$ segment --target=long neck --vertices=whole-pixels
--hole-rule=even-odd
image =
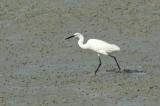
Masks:
[[[80,36],[79,37],[78,45],[82,48],[85,49],[88,49],[88,46],[85,44],[83,44],[84,40],[84,38],[82,35]]]

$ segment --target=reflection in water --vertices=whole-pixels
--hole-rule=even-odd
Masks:
[[[145,73],[143,71],[135,70],[128,69],[124,69],[124,72],[127,73]],[[110,70],[106,70],[106,72],[110,72],[121,73],[118,69],[114,69]]]

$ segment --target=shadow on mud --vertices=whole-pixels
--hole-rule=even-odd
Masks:
[[[124,72],[127,73],[145,73],[143,71],[135,70],[128,69],[124,69]],[[114,69],[110,70],[106,70],[106,72],[110,72],[121,73],[118,69]]]

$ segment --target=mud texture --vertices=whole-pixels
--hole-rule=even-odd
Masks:
[[[159,106],[160,102],[160,30],[160,0],[1,0],[0,3],[0,80],[0,106]],[[65,38],[75,33],[75,32],[79,32],[85,35],[85,42],[91,38],[97,38],[118,45],[121,49],[121,51],[114,54],[116,57],[121,67],[125,69],[125,74],[120,73],[113,59],[107,56],[102,56],[102,65],[99,70],[96,77],[91,77],[98,65],[98,60],[97,53],[95,53],[90,50],[82,50],[77,44],[77,39],[65,40]]]

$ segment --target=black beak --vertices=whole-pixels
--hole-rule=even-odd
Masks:
[[[75,35],[73,35],[71,36],[66,38],[65,40],[75,37]]]

